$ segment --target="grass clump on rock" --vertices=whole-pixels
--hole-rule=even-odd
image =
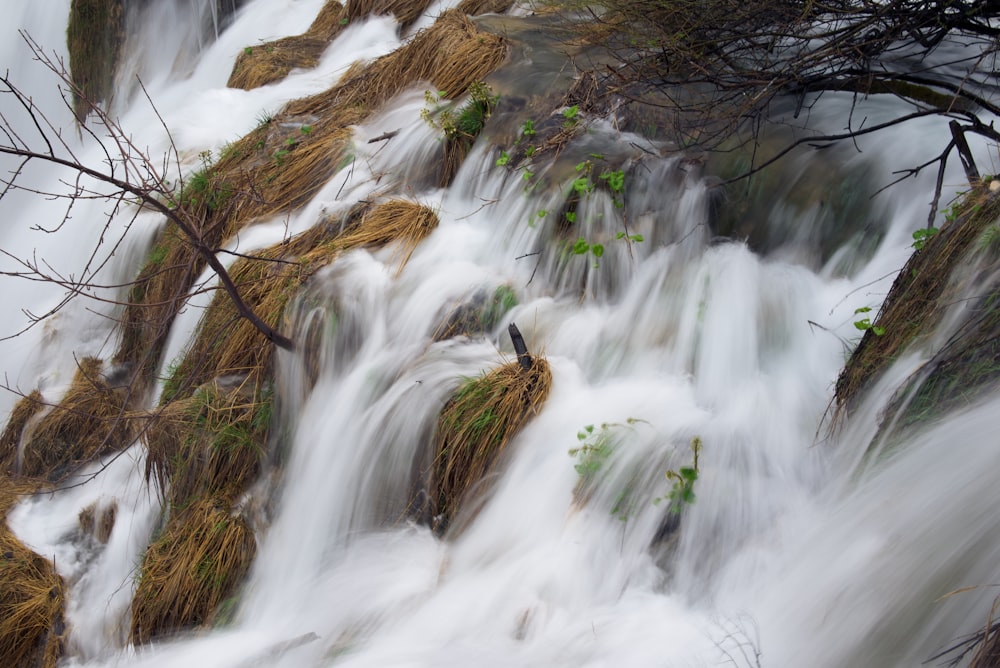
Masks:
[[[186,628],[212,624],[223,601],[232,596],[248,571],[257,551],[252,529],[240,511],[241,500],[262,470],[268,440],[272,408],[272,394],[245,376],[217,380],[198,388],[190,397],[167,404],[154,415],[145,435],[148,451],[146,476],[155,480],[165,500],[166,524],[143,558],[132,606],[131,639],[138,644]]]
[[[45,407],[42,395],[37,389],[21,398],[15,405],[10,415],[6,426],[0,437],[0,475],[13,475],[18,456],[22,435],[30,420]]]
[[[470,16],[477,16],[482,14],[493,13],[502,14],[507,12],[514,4],[513,0],[463,0],[457,5],[456,10]]]
[[[347,24],[345,12],[340,3],[335,0],[328,0],[306,33],[246,47],[237,58],[227,84],[228,87],[249,90],[283,79],[294,68],[310,69],[316,67],[323,52],[332,40]]]
[[[974,254],[985,232],[1000,216],[1000,198],[989,194],[985,187],[968,194],[950,215],[951,221],[930,237],[923,234],[915,245],[917,249],[897,277],[876,319],[867,329],[837,381],[835,394],[839,412],[849,410],[853,402],[906,347],[922,337],[928,336],[950,306],[958,288],[955,281],[956,270],[974,262]],[[984,337],[974,337],[970,341],[971,346]],[[971,331],[984,328],[981,320]],[[997,309],[983,307],[988,315]],[[992,330],[987,322],[985,330]]]
[[[243,518],[229,510],[226,502],[208,497],[179,512],[177,521],[171,521],[147,551],[140,570],[138,585],[132,602],[131,637],[136,644],[148,643],[153,638],[186,628],[209,625],[213,622],[221,604],[231,595],[247,573],[256,553],[254,534]]]
[[[4,522],[0,520],[0,665],[21,668],[55,668],[63,647],[64,626],[65,585],[50,561],[31,551],[18,540]],[[5,517],[8,510],[16,501],[19,494],[29,491],[6,477],[0,477],[0,518]]]
[[[138,434],[127,410],[132,392],[128,386],[113,386],[102,372],[103,362],[95,358],[85,358],[78,363],[78,369],[67,392],[58,405],[53,406],[21,434],[21,450],[16,469],[20,475],[57,481],[62,479],[77,467],[107,453],[120,450],[131,444]],[[5,442],[14,438],[9,435]]]
[[[171,508],[185,508],[194,499],[211,495],[236,500],[258,476],[266,449],[272,409],[272,398],[270,392],[256,385],[246,376],[215,380],[200,387],[190,397],[172,402],[161,408],[151,419],[153,423],[144,436],[148,451],[146,477],[154,479]]]
[[[435,455],[430,474],[429,492],[430,514],[435,530],[441,533],[447,529],[462,505],[471,500],[474,490],[491,472],[510,441],[531,417],[539,412],[551,389],[552,377],[548,363],[544,358],[536,357],[528,370],[519,362],[509,363],[478,378],[466,381],[445,406],[439,418],[434,444]]]

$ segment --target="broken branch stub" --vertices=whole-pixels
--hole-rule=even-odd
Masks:
[[[533,359],[529,353],[524,339],[515,323],[511,322],[508,327],[508,332],[511,338],[514,349],[517,355],[519,364],[523,370],[527,371],[531,369],[533,364]]]

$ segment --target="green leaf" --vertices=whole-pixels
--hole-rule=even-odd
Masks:
[[[567,211],[565,215],[567,221],[571,223],[575,223],[577,219],[577,216],[576,212],[571,211]]]
[[[874,335],[878,336],[882,336],[884,335],[886,331],[884,327],[878,326],[873,326],[871,329]]]
[[[859,330],[864,331],[868,330],[871,326],[871,322],[869,318],[864,318],[864,319],[857,321],[853,323],[855,327]]]
[[[688,481],[694,482],[698,477],[698,471],[691,467],[681,467],[679,470],[681,477]]]
[[[629,237],[631,241],[639,243],[644,242],[644,238],[643,235],[639,234],[634,234]]]
[[[867,313],[871,311],[871,307],[862,307],[855,309],[854,313],[856,314],[863,313]]]
[[[578,255],[582,255],[587,253],[590,248],[590,244],[585,239],[581,237],[574,244],[572,249],[574,254]]]
[[[601,244],[592,244],[590,248],[591,253],[595,256],[599,258],[603,256],[604,252],[604,246]]]

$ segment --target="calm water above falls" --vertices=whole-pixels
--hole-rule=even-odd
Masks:
[[[354,133],[357,158],[303,210],[286,219],[263,223],[231,243],[244,250],[266,246],[376,192],[394,188],[439,212],[441,223],[402,269],[395,249],[350,252],[316,276],[303,298],[290,305],[287,320],[301,328],[336,311],[337,325],[322,345],[319,381],[306,390],[302,358],[282,353],[277,372],[288,451],[283,484],[233,620],[223,628],[138,649],[124,646],[130,588],[160,507],[143,480],[143,454],[137,446],[86,486],[21,503],[9,519],[20,538],[54,562],[70,583],[68,666],[275,666],[755,666],[754,647],[763,666],[914,666],[985,621],[994,595],[979,590],[941,599],[960,587],[1000,582],[1000,528],[994,512],[1000,493],[989,474],[998,413],[994,401],[926,428],[895,457],[856,476],[884,400],[921,359],[902,358],[853,417],[830,439],[821,428],[859,306],[877,307],[909,253],[910,233],[925,221],[929,183],[906,183],[880,197],[873,209],[887,230],[875,254],[847,276],[779,252],[762,257],[738,242],[712,240],[706,227],[709,190],[699,174],[675,157],[655,158],[636,148],[632,160],[645,164],[628,191],[632,230],[646,238],[630,248],[613,238],[621,223],[610,200],[596,194],[581,213],[589,239],[608,239],[601,261],[540,251],[553,223],[536,212],[560,208],[560,189],[532,191],[494,165],[496,154],[481,141],[449,189],[415,189],[406,175],[432,153],[439,138],[419,113],[427,105],[421,88],[405,94]],[[457,537],[442,542],[426,528],[403,521],[413,461],[425,446],[443,403],[462,381],[513,357],[503,325],[488,339],[431,341],[442,314],[473,292],[511,285],[520,302],[508,316],[553,366],[553,389],[543,411],[518,436],[483,508]],[[321,7],[319,0],[253,0],[191,65],[171,70],[179,48],[189,54],[193,7],[156,17],[161,43],[146,43],[134,60],[191,170],[201,151],[217,149],[253,127],[262,111],[330,86],[354,60],[387,53],[401,42],[386,17],[350,27],[333,43],[316,69],[250,92],[224,88],[234,55],[247,44],[303,31]],[[0,347],[4,373],[21,387],[57,393],[73,372],[73,357],[114,352],[110,326],[82,302],[50,324]],[[72,268],[105,208],[95,202],[56,236],[29,231],[30,225],[60,213],[51,203],[23,200],[0,236],[4,248],[23,255],[35,248],[56,266]],[[837,170],[872,168],[882,184],[891,170],[927,160],[915,138],[946,131],[931,121],[870,139]],[[577,432],[606,422],[619,440],[606,476],[585,504],[575,501]],[[703,443],[696,500],[669,541],[661,541],[668,469],[687,465],[695,436]],[[92,553],[71,541],[80,508],[118,499],[118,519],[107,547]],[[3,277],[3,319],[10,331],[24,307],[42,313],[59,292]],[[14,17],[46,47],[62,48],[64,5],[42,17],[28,0],[15,0]],[[143,100],[118,101],[123,124],[159,152],[169,144]],[[47,96],[44,77],[10,28],[0,43],[13,75]],[[140,265],[157,221],[140,219],[144,227],[108,271],[126,276]],[[165,359],[172,359],[195,329],[199,310],[194,303],[178,320]],[[609,152],[642,141],[596,123],[589,141]],[[398,128],[398,141],[384,145],[366,140]],[[627,512],[611,513],[628,488]],[[831,99],[826,112],[836,124],[839,101]],[[419,26],[450,5],[441,2]]]

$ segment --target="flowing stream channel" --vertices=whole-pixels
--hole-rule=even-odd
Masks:
[[[145,479],[141,445],[89,469],[100,473],[86,484],[22,501],[7,518],[19,538],[53,563],[68,583],[66,667],[541,666],[915,666],[986,622],[1000,576],[1000,488],[993,476],[1000,399],[993,398],[915,431],[893,455],[872,463],[863,457],[889,395],[932,351],[908,351],[836,430],[829,419],[834,383],[858,336],[856,308],[878,308],[911,251],[911,233],[925,224],[934,178],[906,181],[867,201],[838,248],[822,251],[806,233],[765,253],[708,231],[713,185],[696,160],[598,122],[591,126],[584,152],[620,155],[632,168],[625,193],[632,243],[617,238],[623,215],[609,194],[595,191],[578,210],[590,241],[603,240],[603,256],[567,254],[548,244],[549,211],[559,210],[572,177],[545,163],[535,167],[553,186],[526,190],[522,177],[496,165],[498,150],[485,138],[477,142],[449,188],[429,187],[415,176],[442,139],[424,117],[426,86],[416,86],[353,131],[354,159],[300,211],[253,226],[228,243],[243,253],[269,246],[354,203],[393,190],[438,212],[440,224],[404,264],[398,248],[350,251],[315,276],[286,310],[286,334],[296,341],[325,323],[311,361],[298,352],[277,355],[275,431],[283,434],[284,467],[257,535],[257,558],[225,625],[136,648],[127,642],[129,606],[139,562],[157,527],[161,501]],[[224,87],[235,57],[245,46],[305,31],[323,3],[319,0],[250,0],[225,24],[194,0],[153,3],[144,24],[131,27],[113,107],[123,126],[158,156],[174,142],[187,170],[253,128],[262,114],[333,85],[355,61],[387,54],[456,2],[436,2],[402,37],[392,17],[376,17],[345,28],[313,68],[248,92]],[[477,512],[445,539],[405,517],[414,461],[423,453],[445,400],[467,379],[516,358],[506,330],[512,320],[553,369],[552,391],[544,407],[513,440]],[[7,384],[57,399],[82,356],[114,354],[116,306],[82,297],[49,320],[0,345]],[[788,205],[798,188],[842,194],[845,174],[873,190],[893,179],[891,172],[932,158],[948,129],[942,121],[926,120],[864,138],[857,149],[794,156],[802,170],[819,165],[823,178],[807,186],[799,181],[756,205],[758,218],[807,230],[819,214]],[[17,269],[14,258],[38,257],[66,275],[83,273],[110,205],[99,200],[80,202],[61,231],[45,233],[62,219],[65,204],[22,194],[4,201],[2,270]],[[101,156],[77,134],[49,73],[33,60],[15,27],[58,54],[64,51],[69,0],[8,0],[0,48],[12,79],[29,89],[88,161]],[[443,314],[476,293],[490,295],[503,285],[517,302],[487,337],[433,340]],[[97,283],[122,284],[137,272],[162,221],[144,212],[113,251],[106,242],[92,262]],[[61,288],[3,276],[2,334],[12,334],[62,299]],[[660,500],[672,490],[666,471],[691,465],[693,440],[701,442],[695,502],[686,506],[678,523]],[[585,499],[576,494],[582,447],[598,434],[614,445],[598,483]],[[106,546],[75,539],[80,509],[117,503],[116,523]],[[185,350],[208,299],[196,296],[174,323],[163,365]],[[850,102],[831,96],[813,110],[815,122],[841,123]],[[56,188],[65,174],[41,166],[28,175],[41,187]],[[962,187],[962,173],[949,171],[944,202]],[[170,136],[133,83],[139,74]],[[879,231],[867,248],[855,242],[873,228]],[[5,416],[17,397],[5,392],[0,409]],[[214,40],[202,36],[206,22],[221,29]],[[892,113],[873,101],[866,114]],[[532,68],[558,70],[540,56]],[[391,142],[367,141],[399,129]]]

